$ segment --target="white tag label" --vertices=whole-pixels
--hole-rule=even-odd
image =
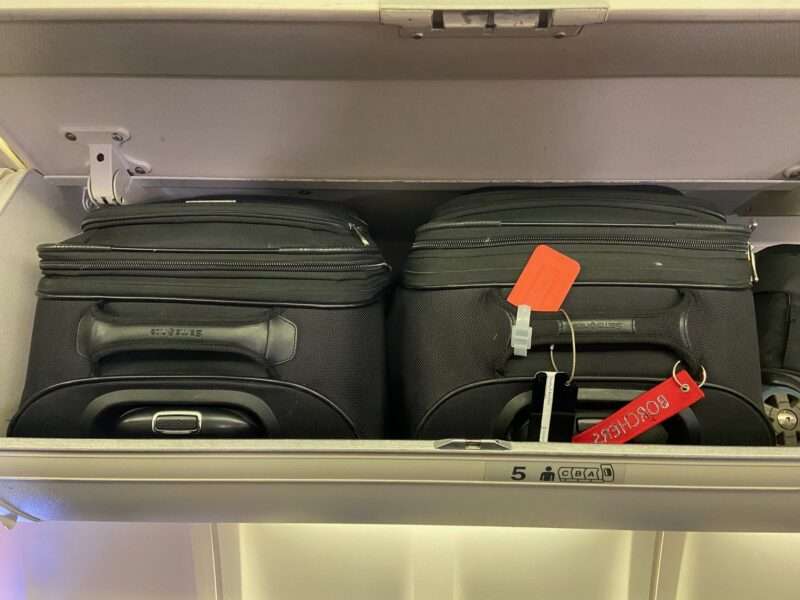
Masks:
[[[551,423],[555,389],[555,382],[556,372],[545,371],[546,378],[545,389],[542,408],[542,413],[539,437],[539,442],[549,442],[549,437],[550,423]]]

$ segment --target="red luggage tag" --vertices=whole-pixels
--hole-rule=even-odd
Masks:
[[[546,245],[539,245],[533,251],[507,298],[508,302],[516,306],[525,305],[529,306],[532,311],[547,312],[553,312],[558,311],[577,277],[580,270],[580,263]]]
[[[703,398],[704,394],[698,385],[686,371],[682,370],[658,384],[651,389],[639,395],[623,407],[599,423],[573,437],[571,442],[578,443],[611,444],[622,444],[636,437]]]

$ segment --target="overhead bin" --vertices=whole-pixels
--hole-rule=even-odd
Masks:
[[[77,234],[88,177],[106,176],[107,197],[125,203],[218,194],[281,195],[345,202],[367,214],[395,260],[401,260],[412,231],[440,203],[464,190],[487,186],[664,184],[699,194],[730,214],[759,191],[794,192],[800,153],[793,116],[800,101],[800,2],[673,2],[666,9],[657,2],[360,2],[336,3],[172,2],[157,3],[97,2],[89,9],[78,2],[5,2],[0,12],[0,134],[18,159],[0,162],[0,234],[4,242],[0,271],[5,288],[0,307],[0,417],[6,422],[18,407],[29,343],[38,270],[35,246]],[[397,441],[182,441],[56,440],[0,438],[0,513],[3,519],[363,522],[686,530],[781,531],[800,529],[787,506],[800,488],[800,456],[794,448],[603,448],[482,440]],[[796,227],[765,220],[753,240],[798,242]],[[107,145],[117,160],[99,166],[91,162],[93,144]],[[131,170],[123,187],[115,188],[113,168]]]

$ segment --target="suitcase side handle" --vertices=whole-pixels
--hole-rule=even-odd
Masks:
[[[176,322],[153,320],[136,320],[107,314],[98,306],[93,306],[81,319],[78,326],[76,344],[78,354],[95,364],[101,359],[115,354],[137,351],[221,352],[239,355],[269,367],[291,361],[295,354],[297,343],[297,326],[283,316],[266,314],[262,319],[249,321],[193,321]]]
[[[164,436],[183,437],[209,437],[246,438],[279,436],[281,429],[275,414],[267,402],[251,393],[228,389],[178,388],[123,388],[99,395],[85,407],[81,419],[81,430],[86,437],[160,437]]]
[[[701,373],[701,361],[692,343],[689,327],[693,310],[697,303],[693,290],[680,290],[680,300],[671,307],[655,313],[630,317],[614,316],[589,317],[582,315],[570,315],[578,347],[584,344],[639,345],[658,346],[669,350],[686,365],[689,372],[697,378]],[[559,313],[556,318],[541,318],[533,317],[533,345],[570,344],[570,325]]]

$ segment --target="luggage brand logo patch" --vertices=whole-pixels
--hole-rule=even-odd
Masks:
[[[579,320],[573,319],[572,324],[575,331],[611,331],[623,333],[635,333],[635,321],[632,319],[595,319]],[[570,328],[566,322],[559,321],[558,326],[558,330],[559,334],[568,333]]]
[[[203,328],[190,328],[168,327],[154,327],[150,329],[150,337],[160,337],[181,338],[186,337],[199,338],[203,337]]]

